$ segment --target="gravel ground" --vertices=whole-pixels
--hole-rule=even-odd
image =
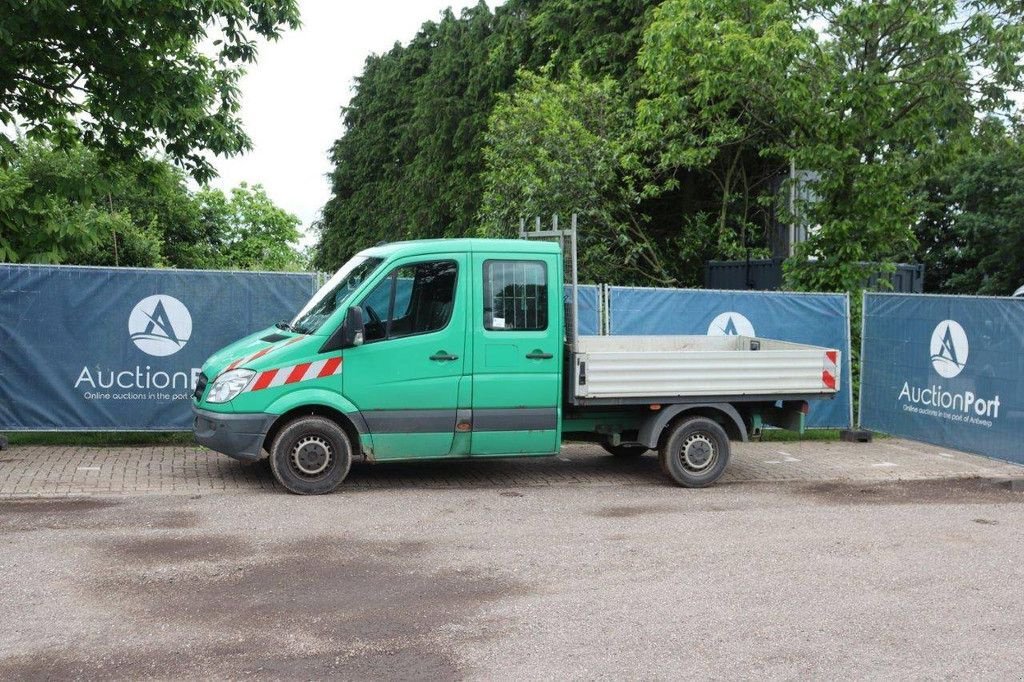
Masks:
[[[645,477],[632,482],[530,484],[527,475],[516,485],[356,487],[325,498],[299,498],[258,486],[242,491],[0,500],[0,679],[71,678],[515,679],[900,677],[1020,679],[1024,660],[1024,486],[996,478],[920,478],[915,480],[737,481],[702,490],[682,490]]]

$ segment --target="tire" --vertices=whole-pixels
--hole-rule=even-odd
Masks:
[[[638,457],[646,453],[650,449],[645,446],[637,444],[627,444],[611,445],[607,443],[602,443],[602,448],[611,455],[618,458],[629,459]]]
[[[324,417],[309,416],[299,418],[285,425],[276,436],[270,451],[270,465],[275,478],[285,489],[294,494],[307,495],[327,494],[337,489],[349,472],[352,459],[352,449],[349,437],[337,423]]]
[[[705,417],[692,417],[677,421],[663,437],[659,451],[659,460],[663,470],[674,482],[683,487],[696,488],[708,486],[718,480],[724,472],[730,457],[730,445],[727,433],[717,422]]]

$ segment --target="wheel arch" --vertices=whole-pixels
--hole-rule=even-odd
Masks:
[[[298,417],[311,416],[318,416],[326,418],[336,423],[344,430],[350,441],[354,455],[366,456],[362,443],[361,437],[367,433],[362,417],[358,412],[350,413],[345,413],[332,406],[316,403],[311,403],[294,407],[279,415],[272,424],[264,439],[263,449],[269,452],[274,440],[283,427]]]
[[[717,422],[723,427],[730,439],[745,442],[749,440],[746,424],[741,414],[733,405],[726,403],[699,403],[695,404],[679,404],[666,406],[652,415],[642,424],[638,434],[638,442],[650,448],[657,448],[662,435],[669,426],[680,417],[704,416]]]

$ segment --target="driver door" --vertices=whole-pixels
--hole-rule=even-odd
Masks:
[[[345,350],[343,377],[344,394],[361,412],[373,439],[375,460],[445,457],[452,452],[460,383],[464,372],[467,293],[465,253],[441,256],[411,258],[400,262],[357,304],[363,308],[366,326],[363,345]]]

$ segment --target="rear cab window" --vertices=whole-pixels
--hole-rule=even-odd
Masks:
[[[485,329],[491,331],[545,331],[549,323],[548,307],[547,266],[542,260],[485,260],[483,266],[483,320]]]

